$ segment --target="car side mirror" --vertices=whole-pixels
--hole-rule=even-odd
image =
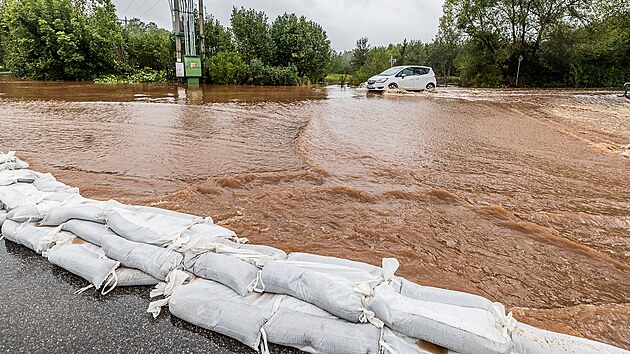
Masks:
[[[404,78],[408,75],[404,74],[401,74],[401,78],[405,79]]]

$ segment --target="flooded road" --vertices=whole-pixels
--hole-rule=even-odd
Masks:
[[[475,293],[506,304],[519,320],[547,329],[582,336],[630,349],[630,101],[608,91],[439,89],[432,93],[405,94],[399,93],[369,94],[360,90],[335,87],[275,88],[239,87],[207,87],[191,89],[154,85],[109,85],[19,82],[0,76],[0,151],[15,150],[37,170],[53,172],[61,181],[79,187],[85,196],[150,205],[213,217],[217,223],[235,230],[243,238],[285,249],[343,257],[377,264],[382,257],[397,257],[401,263],[399,274],[419,283]]]

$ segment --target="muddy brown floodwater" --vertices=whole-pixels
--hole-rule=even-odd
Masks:
[[[398,273],[421,284],[475,293],[506,304],[519,320],[547,329],[589,338],[630,349],[630,102],[613,91],[439,89],[432,93],[406,94],[399,93],[369,94],[361,90],[333,87],[274,88],[228,87],[179,88],[172,86],[96,85],[84,83],[37,83],[0,78],[0,151],[15,150],[37,170],[51,172],[64,182],[79,187],[84,195],[100,199],[115,198],[129,203],[144,204],[213,217],[217,223],[235,230],[241,237],[288,250],[344,257],[376,264],[383,257],[397,257],[402,265]]]

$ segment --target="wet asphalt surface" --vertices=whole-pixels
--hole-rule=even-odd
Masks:
[[[104,297],[92,289],[76,296],[72,293],[87,285],[87,281],[49,263],[47,259],[22,246],[3,239],[0,244],[0,352],[57,353],[77,352],[122,353],[135,352],[158,353],[256,353],[234,339],[200,328],[171,316],[166,308],[156,320],[145,311],[150,302],[149,293],[152,287],[117,288]],[[298,353],[299,351],[289,348],[270,345],[271,353]]]

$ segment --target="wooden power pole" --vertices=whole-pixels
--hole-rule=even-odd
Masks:
[[[203,0],[199,0],[199,24],[200,46],[200,51],[202,62],[202,64],[205,59],[205,47],[204,26],[204,9]]]
[[[176,59],[178,63],[182,61],[182,53],[181,32],[182,34],[181,26],[181,22],[180,5],[179,0],[173,0],[174,23],[174,27],[176,46]]]

